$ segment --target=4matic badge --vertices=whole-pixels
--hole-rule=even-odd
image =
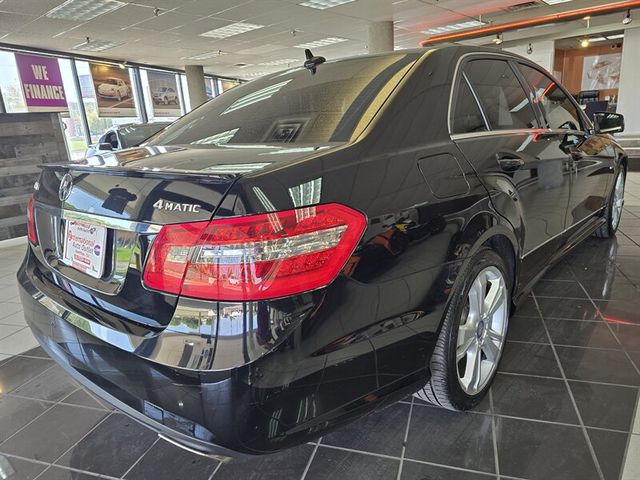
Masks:
[[[153,207],[159,210],[178,212],[195,213],[200,213],[201,204],[180,203],[163,200],[157,200],[153,205]]]

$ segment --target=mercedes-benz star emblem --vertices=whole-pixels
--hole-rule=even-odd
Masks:
[[[68,198],[71,192],[73,185],[73,177],[68,173],[63,176],[60,184],[58,193],[59,195],[59,199],[63,202]]]

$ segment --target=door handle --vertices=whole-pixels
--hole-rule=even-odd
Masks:
[[[525,162],[523,158],[516,154],[507,152],[500,152],[496,154],[496,159],[501,169],[506,172],[513,172],[519,169],[525,165]]]

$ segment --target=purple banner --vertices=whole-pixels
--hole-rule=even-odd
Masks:
[[[26,104],[29,111],[67,111],[68,107],[60,69],[57,58],[15,53],[16,63],[20,78]]]

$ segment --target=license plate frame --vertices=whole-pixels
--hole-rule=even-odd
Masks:
[[[77,220],[66,220],[64,227],[64,238],[61,261],[65,264],[81,272],[98,279],[104,275],[106,251],[107,229],[108,228]]]

